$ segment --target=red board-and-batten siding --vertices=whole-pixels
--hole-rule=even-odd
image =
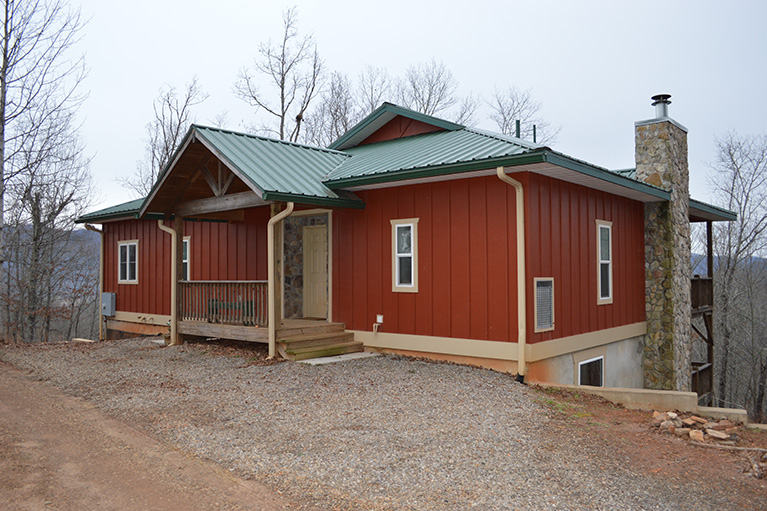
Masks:
[[[357,192],[367,205],[363,211],[339,210],[333,214],[333,300],[334,320],[346,323],[349,329],[371,331],[377,314],[385,315],[381,332],[500,341],[517,341],[515,194],[513,188],[492,176]],[[528,342],[535,343],[644,321],[644,254],[643,205],[637,202],[535,174],[519,173],[512,175],[525,186],[528,328]],[[391,219],[418,218],[419,288],[418,293],[392,293]],[[597,264],[596,219],[613,223],[613,304],[597,305]],[[534,334],[533,282],[534,277],[555,277],[555,330]]]
[[[357,192],[366,203],[365,210],[335,209],[333,216],[333,320],[346,323],[349,329],[370,331],[377,314],[384,314],[383,332],[498,341],[517,341],[515,190],[493,176]],[[532,343],[615,327],[644,321],[644,250],[643,205],[637,202],[535,174],[514,173],[525,189],[527,265],[528,341]],[[155,220],[132,220],[105,224],[105,291],[116,293],[118,311],[170,315],[170,235],[160,231]],[[193,280],[267,280],[266,230],[270,212],[268,207],[246,210],[244,223],[185,222],[184,234],[191,237],[191,275]],[[392,286],[391,219],[418,218],[419,293],[393,293]],[[613,304],[597,305],[596,219],[613,222]],[[555,277],[555,330],[534,334],[533,282],[534,277]],[[139,239],[139,284],[117,284],[117,242]]]
[[[156,220],[129,220],[104,224],[105,240],[105,292],[116,292],[116,310],[125,312],[170,315],[170,303],[171,236],[158,228]],[[245,210],[245,221],[228,223],[214,222],[184,222],[184,236],[191,236],[191,279],[196,280],[267,280],[267,245],[266,233],[270,212],[269,206]],[[118,241],[138,240],[138,284],[118,284]]]

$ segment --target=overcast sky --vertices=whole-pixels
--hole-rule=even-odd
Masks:
[[[182,86],[195,75],[209,98],[196,109],[196,122],[209,125],[217,115],[227,111],[231,129],[240,130],[255,119],[250,106],[235,97],[231,89],[241,68],[252,63],[260,43],[281,36],[281,14],[288,6],[298,6],[300,32],[313,33],[326,67],[356,77],[366,65],[385,67],[392,75],[401,75],[409,65],[440,59],[460,83],[460,92],[489,96],[495,86],[529,89],[543,105],[543,117],[562,128],[553,149],[610,169],[634,167],[634,122],[655,116],[649,97],[662,92],[672,94],[671,116],[689,129],[691,192],[698,199],[711,200],[706,179],[714,155],[714,138],[731,130],[743,134],[767,133],[767,1],[515,1],[389,0],[385,2],[340,1],[133,0],[129,2],[82,1],[83,14],[89,19],[81,45],[91,72],[84,86],[91,92],[80,113],[88,152],[94,156],[91,169],[99,192],[93,210],[135,198],[115,181],[117,177],[132,174],[145,151],[145,125],[153,118],[152,103],[163,84]],[[479,126],[494,128],[488,120]]]

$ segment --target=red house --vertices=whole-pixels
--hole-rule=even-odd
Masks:
[[[520,139],[467,127],[386,103],[326,149],[193,125],[148,197],[85,215],[78,221],[103,224],[102,292],[114,293],[115,309],[105,320],[107,336],[168,333],[173,344],[186,336],[218,337],[269,343],[271,353],[294,359],[343,353],[363,349],[416,355],[486,366],[543,381],[596,385],[682,389],[696,384],[689,354],[691,315],[712,303],[691,303],[689,222],[733,221],[735,214],[688,198],[686,130],[667,115],[668,96],[654,97],[657,118],[636,123],[637,169],[614,172]]]

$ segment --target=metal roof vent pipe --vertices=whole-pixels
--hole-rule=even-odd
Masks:
[[[668,106],[671,102],[670,100],[671,94],[659,94],[651,97],[653,101],[652,105],[655,107],[656,119],[661,119],[669,117],[668,112]]]

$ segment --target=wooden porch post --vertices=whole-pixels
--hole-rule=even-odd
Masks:
[[[713,258],[713,241],[712,226],[713,222],[709,219],[706,223],[707,249],[707,277],[713,279],[713,269],[714,265]]]

